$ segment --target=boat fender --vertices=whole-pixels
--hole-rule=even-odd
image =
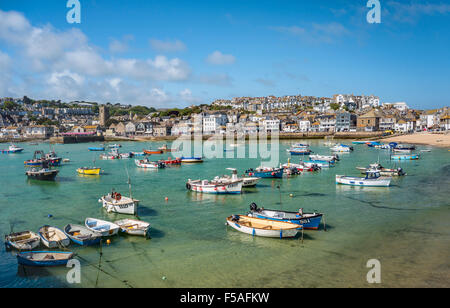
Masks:
[[[120,193],[117,193],[115,199],[118,201],[120,201],[122,196],[121,195]]]

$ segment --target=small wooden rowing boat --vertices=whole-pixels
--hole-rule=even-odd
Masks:
[[[112,236],[117,234],[120,228],[118,225],[111,222],[98,219],[94,218],[86,218],[85,223],[85,225],[88,229],[101,236]]]
[[[29,266],[37,266],[41,267],[50,266],[62,266],[67,264],[69,260],[73,257],[73,252],[55,251],[37,251],[35,252],[23,252],[18,254],[17,259],[19,264]]]
[[[116,224],[120,227],[121,231],[126,233],[130,235],[134,235],[147,237],[149,231],[150,225],[149,223],[143,221],[132,219],[122,219],[124,220],[120,220],[113,222]]]
[[[24,231],[22,232],[12,233],[6,236],[5,237],[5,244],[7,248],[11,249],[11,248],[19,250],[31,250],[39,246],[40,242],[40,238],[39,235],[31,231]]]
[[[38,232],[39,235],[41,239],[41,241],[46,247],[51,248],[66,247],[70,245],[70,239],[66,236],[64,232],[58,228],[46,225],[46,226],[41,227]]]
[[[99,234],[90,230],[84,226],[78,225],[69,224],[64,227],[64,232],[71,240],[77,244],[84,246],[94,245],[100,243],[101,237]]]
[[[297,235],[298,231],[302,229],[302,226],[300,225],[288,222],[274,220],[251,217],[243,215],[233,215],[226,219],[228,225],[237,230],[241,232],[255,236],[267,237],[276,238],[291,238]]]

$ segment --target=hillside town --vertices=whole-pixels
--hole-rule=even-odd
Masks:
[[[336,94],[332,97],[295,96],[237,97],[230,100],[217,99],[209,105],[192,106],[182,109],[157,109],[138,106],[115,104],[102,104],[76,101],[67,103],[59,101],[39,101],[28,98],[0,98],[0,140],[29,139],[39,139],[68,135],[93,135],[109,137],[125,137],[129,138],[146,137],[188,136],[195,134],[211,135],[238,132],[250,135],[260,132],[273,133],[312,133],[379,132],[384,134],[403,133],[422,131],[450,131],[450,112],[448,107],[431,110],[413,110],[404,102],[383,102],[376,96]]]

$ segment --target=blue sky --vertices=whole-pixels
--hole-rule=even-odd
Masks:
[[[250,0],[230,1],[160,1],[138,0],[131,1],[81,0],[81,24],[68,24],[66,20],[66,1],[0,0],[0,96],[29,96],[35,98],[129,103],[160,107],[186,106],[191,104],[208,103],[217,98],[228,99],[237,96],[296,95],[331,96],[337,93],[378,95],[383,102],[405,101],[414,108],[431,108],[449,106],[450,64],[449,54],[450,42],[450,5],[442,1],[381,1],[381,24],[370,24],[366,22],[367,1],[256,1]]]

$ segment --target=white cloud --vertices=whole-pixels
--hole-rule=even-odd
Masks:
[[[9,56],[0,51],[0,68],[2,72],[0,78],[0,96],[10,95],[21,96],[26,95],[31,96],[66,100],[79,99],[129,103],[154,104],[166,104],[174,101],[173,97],[153,83],[160,81],[184,81],[190,78],[191,71],[189,65],[181,59],[162,56],[146,59],[140,59],[121,57],[105,57],[102,50],[91,44],[83,32],[75,28],[63,31],[54,28],[50,25],[40,26],[33,26],[21,13],[0,11],[0,46],[4,45],[12,50]],[[110,51],[119,52],[125,50],[124,42],[132,40],[132,36],[124,36],[121,41],[113,39],[110,45]],[[9,78],[6,72],[6,64],[11,65],[12,61],[14,69],[14,78]]]
[[[236,60],[234,56],[230,54],[224,54],[219,51],[214,51],[212,54],[208,55],[207,59],[206,60],[209,64],[216,65],[226,65],[235,63],[235,59]]]
[[[151,47],[155,50],[159,52],[172,52],[185,51],[186,47],[184,43],[179,40],[171,41],[166,41],[154,39],[151,39],[150,42]]]

